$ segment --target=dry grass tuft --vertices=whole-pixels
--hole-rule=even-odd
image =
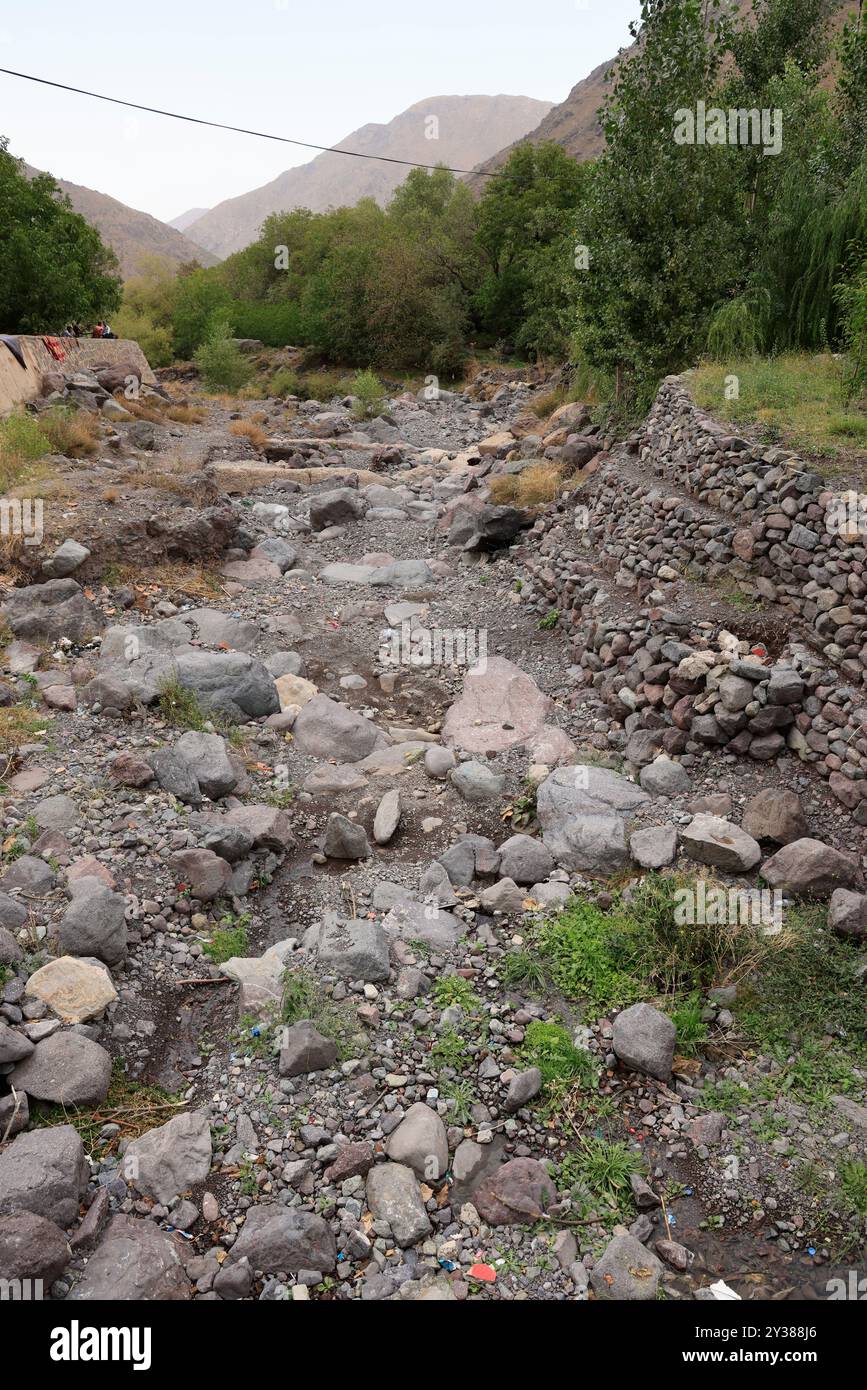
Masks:
[[[527,467],[522,473],[497,476],[490,480],[491,496],[498,505],[508,504],[527,507],[546,504],[554,500],[558,495],[564,480],[563,466],[550,461],[541,461]]]
[[[203,408],[180,404],[170,406],[165,413],[166,417],[175,423],[188,424],[200,424],[206,419],[207,413]]]
[[[58,410],[49,413],[40,418],[40,425],[49,442],[51,451],[69,457],[85,457],[93,454],[97,450],[101,437],[99,417],[83,411],[74,412]]]
[[[229,432],[236,436],[247,438],[256,449],[262,450],[267,442],[268,435],[255,420],[238,420],[230,423]]]

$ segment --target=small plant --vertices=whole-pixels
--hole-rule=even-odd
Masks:
[[[184,688],[175,677],[166,677],[160,685],[159,704],[162,717],[166,722],[184,730],[203,731],[207,721],[194,691]]]
[[[623,1208],[631,1191],[631,1175],[641,1170],[641,1160],[621,1142],[595,1137],[582,1140],[579,1148],[566,1156],[561,1165],[560,1182],[562,1187],[568,1190],[582,1185],[593,1198],[620,1212]]]
[[[376,375],[370,370],[357,372],[352,382],[350,394],[355,397],[357,403],[354,408],[355,418],[361,421],[382,415],[386,406],[384,388]]]
[[[231,337],[231,329],[228,320],[217,318],[210,323],[207,334],[196,355],[195,361],[207,391],[234,393],[239,391],[250,378],[252,372],[250,366]]]
[[[555,609],[550,611],[545,617],[541,619],[538,625],[541,631],[550,631],[556,628],[559,622],[560,616],[560,611]]]
[[[268,393],[273,396],[283,398],[290,396],[299,396],[303,394],[300,380],[296,372],[286,367],[282,367],[272,376],[268,385]]]
[[[431,1057],[441,1068],[459,1072],[466,1061],[467,1051],[466,1039],[458,1034],[454,1028],[449,1027],[443,1030],[431,1050]]]
[[[440,1082],[439,1088],[441,1097],[451,1106],[449,1117],[450,1122],[460,1127],[464,1127],[469,1123],[475,1098],[471,1085],[467,1080],[452,1079]]]
[[[579,1080],[588,1087],[595,1086],[598,1079],[598,1069],[595,1060],[588,1051],[576,1047],[567,1031],[560,1023],[535,1020],[528,1025],[521,1050],[522,1058],[526,1065],[539,1067],[544,1082],[571,1080]]]
[[[847,1160],[842,1163],[840,1169],[840,1182],[843,1199],[846,1205],[862,1219],[867,1217],[867,1164],[859,1160]]]
[[[222,919],[221,926],[214,931],[209,941],[203,943],[203,950],[213,963],[219,965],[235,957],[243,957],[247,955],[249,947],[248,937],[249,915],[246,914],[236,920],[229,916]]]
[[[457,1006],[467,1013],[476,1012],[481,1002],[478,995],[474,992],[470,981],[459,975],[451,974],[438,977],[433,987],[433,995],[438,1007],[442,1009],[452,1006]]]
[[[237,437],[246,438],[257,450],[261,451],[267,442],[268,436],[261,426],[254,421],[238,420],[230,423],[228,431]]]
[[[676,1046],[681,1055],[694,1056],[707,1040],[708,1033],[707,1024],[702,1018],[703,1008],[700,998],[696,995],[692,995],[672,1011],[671,1016],[676,1028]]]
[[[290,1026],[303,1020],[310,1020],[321,1034],[330,1038],[337,1044],[339,1055],[344,1058],[350,1054],[350,1042],[356,1030],[351,1010],[334,1002],[313,972],[303,968],[295,970],[288,970],[284,973],[281,1012],[282,1023]]]
[[[523,988],[533,991],[542,991],[546,983],[544,967],[539,957],[534,953],[523,949],[509,952],[502,961],[500,971],[504,984],[510,988]]]

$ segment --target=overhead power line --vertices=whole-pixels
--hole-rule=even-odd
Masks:
[[[291,145],[306,149],[422,169],[431,172],[444,168],[452,174],[461,175],[477,174],[483,177],[493,177],[496,171],[467,170],[441,165],[432,165],[381,155],[377,155],[330,146],[326,146],[174,112],[137,103],[5,68],[0,68],[2,74],[131,109],[201,126]]]

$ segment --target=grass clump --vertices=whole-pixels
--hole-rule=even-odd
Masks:
[[[55,1104],[31,1107],[31,1122],[34,1127],[51,1127],[68,1124],[77,1130],[89,1156],[98,1151],[102,1158],[116,1149],[121,1140],[131,1140],[166,1122],[186,1107],[185,1103],[158,1086],[137,1082],[128,1077],[121,1059],[114,1059],[108,1093],[103,1101],[94,1107],[78,1107]],[[106,1124],[117,1124],[120,1132],[106,1139],[101,1138],[101,1131]]]
[[[44,712],[35,710],[28,704],[23,703],[0,709],[0,755],[11,755],[23,744],[45,735],[51,726],[51,720]]]
[[[329,1037],[337,1044],[339,1057],[343,1059],[351,1055],[351,1042],[356,1030],[351,1008],[335,1003],[312,971],[301,968],[296,970],[287,970],[284,974],[280,1016],[283,1024],[289,1026],[304,1020],[309,1020],[323,1036]]]
[[[844,1204],[861,1218],[867,1217],[867,1164],[859,1160],[848,1160],[841,1163],[840,1176],[840,1185]]]
[[[620,1219],[631,1214],[633,1207],[631,1195],[631,1175],[641,1170],[641,1161],[624,1143],[596,1136],[581,1138],[578,1148],[569,1152],[561,1162],[556,1179],[560,1190],[577,1199],[585,1211],[591,1210],[603,1220]]]
[[[456,1006],[466,1013],[475,1013],[478,1009],[481,1001],[473,989],[469,980],[458,974],[439,976],[434,984],[432,993],[437,1006],[442,1009],[449,1007]]]
[[[256,449],[261,451],[267,442],[268,436],[266,432],[260,425],[253,421],[243,420],[230,422],[229,432],[238,437],[246,438]]]
[[[179,729],[200,732],[205,730],[207,718],[202,710],[196,693],[181,686],[176,677],[167,677],[160,683],[159,704],[162,717],[168,723]]]
[[[529,1067],[534,1066],[538,1068],[545,1083],[560,1081],[580,1081],[588,1086],[595,1086],[598,1078],[598,1070],[594,1059],[587,1050],[576,1047],[566,1029],[560,1023],[535,1020],[528,1025],[521,1050],[522,1061]]]
[[[220,965],[235,957],[243,957],[248,954],[249,946],[248,934],[249,916],[245,914],[236,920],[231,916],[223,917],[220,927],[215,929],[210,939],[203,944],[203,951],[214,964]]]
[[[298,373],[287,367],[282,367],[273,374],[268,384],[268,394],[275,397],[284,398],[291,396],[299,397],[302,393],[301,382]]]
[[[520,473],[500,475],[491,479],[490,486],[492,498],[499,505],[509,504],[521,507],[529,507],[547,504],[558,497],[566,473],[562,466],[551,461],[545,460],[530,465]]]
[[[698,995],[693,995],[679,1004],[672,1012],[671,1016],[676,1028],[676,1049],[681,1055],[692,1056],[700,1051],[708,1036],[708,1027],[702,1016],[704,1008]]]

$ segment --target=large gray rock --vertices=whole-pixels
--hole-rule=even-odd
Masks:
[[[208,902],[228,892],[231,884],[232,875],[228,862],[210,850],[191,848],[174,852],[171,857],[171,864],[179,882],[189,884],[191,896],[203,902]]]
[[[34,1049],[34,1044],[27,1038],[25,1034],[9,1026],[5,1019],[0,1019],[0,1064],[13,1063],[19,1062],[30,1055]]]
[[[290,1077],[326,1070],[334,1066],[338,1059],[338,1049],[333,1039],[322,1035],[311,1020],[303,1020],[282,1030],[279,1060],[279,1075]]]
[[[557,862],[567,869],[607,874],[626,866],[630,862],[622,813],[631,811],[650,800],[647,793],[615,772],[592,766],[578,765],[556,769],[540,786],[537,793],[537,815],[543,830],[543,840]]]
[[[516,834],[503,843],[499,848],[500,859],[499,872],[503,877],[511,879],[515,884],[531,884],[545,879],[554,867],[554,859],[549,849],[539,840],[525,834]]]
[[[618,1014],[613,1030],[612,1047],[619,1060],[629,1069],[643,1072],[662,1081],[670,1080],[676,1035],[675,1025],[669,1017],[646,1003],[638,1003]]]
[[[224,739],[216,734],[187,731],[174,744],[174,752],[186,762],[197,781],[202,792],[213,800],[226,796],[236,788],[238,776],[228,756]]]
[[[60,924],[58,931],[58,942],[63,954],[71,956],[94,957],[110,966],[120,963],[127,954],[127,926],[125,916],[126,906],[124,897],[94,879],[79,880],[75,896]]]
[[[177,679],[181,686],[195,692],[204,710],[218,710],[238,720],[258,718],[278,712],[280,708],[279,696],[272,676],[262,662],[246,653],[238,652],[211,652],[191,650],[178,655],[176,663]]]
[[[828,925],[840,935],[862,938],[867,934],[867,896],[843,888],[834,890],[831,896],[828,914]]]
[[[33,1052],[13,1069],[10,1079],[15,1088],[26,1091],[32,1098],[66,1106],[99,1104],[107,1095],[111,1078],[111,1056],[101,1045],[80,1034],[69,1031],[58,1031],[38,1042]]]
[[[42,570],[48,577],[54,579],[67,577],[76,571],[90,557],[91,551],[73,539],[66,539],[42,565]]]
[[[386,1145],[386,1153],[389,1159],[396,1163],[408,1166],[420,1180],[427,1182],[437,1180],[445,1175],[448,1165],[448,1141],[444,1124],[437,1112],[422,1102],[411,1105],[398,1127],[391,1133]]]
[[[747,803],[742,820],[742,829],[758,841],[770,840],[780,844],[787,844],[806,837],[808,827],[800,799],[797,794],[787,789],[769,787],[760,791]]]
[[[464,800],[473,804],[485,804],[498,801],[502,796],[505,783],[504,775],[496,772],[488,766],[477,761],[472,760],[460,763],[449,775],[449,780]]]
[[[411,1168],[395,1162],[388,1162],[373,1168],[368,1174],[366,1192],[368,1205],[375,1219],[388,1224],[398,1245],[407,1249],[429,1234],[431,1229],[416,1177]]]
[[[460,507],[455,510],[448,536],[448,545],[459,546],[465,551],[491,550],[512,544],[520,533],[531,525],[533,519],[530,513],[508,506],[485,505],[481,507]]]
[[[212,1152],[210,1126],[207,1111],[203,1109],[174,1117],[165,1124],[147,1132],[128,1144],[123,1154],[123,1171],[127,1180],[141,1192],[165,1204],[193,1186],[206,1180],[210,1171]]]
[[[482,1219],[490,1225],[496,1226],[518,1224],[524,1225],[543,1217],[556,1200],[556,1190],[546,1167],[542,1162],[528,1158],[516,1158],[502,1164],[479,1184],[473,1196],[473,1203]]]
[[[252,835],[255,848],[269,849],[277,853],[283,853],[295,847],[296,842],[287,813],[276,807],[265,804],[249,804],[232,809],[224,819],[230,824],[241,827]]]
[[[251,1207],[239,1235],[229,1253],[226,1264],[231,1266],[246,1258],[252,1269],[268,1274],[282,1272],[290,1274],[309,1269],[328,1276],[335,1271],[337,1260],[336,1241],[329,1226],[320,1216],[271,1204]]]
[[[63,830],[68,829],[77,823],[79,818],[78,807],[71,797],[64,794],[59,794],[40,801],[34,811],[34,818],[40,830]]]
[[[396,832],[401,816],[401,810],[400,791],[395,788],[385,793],[377,809],[374,821],[373,833],[375,842],[380,845],[388,844]]]
[[[0,887],[4,892],[4,897],[12,889],[21,889],[25,896],[32,895],[40,896],[48,893],[55,883],[55,872],[46,861],[35,856],[25,854],[10,864],[4,871],[0,880]]]
[[[303,707],[293,726],[293,738],[299,751],[322,759],[335,759],[341,763],[357,763],[373,751],[386,745],[386,740],[373,722],[337,703],[324,695],[318,694]]]
[[[541,730],[553,708],[551,700],[541,692],[531,676],[503,657],[489,657],[478,662],[467,672],[461,698],[449,707],[443,726],[442,739],[446,745],[460,748],[468,752],[495,753],[526,743]]]
[[[681,845],[687,856],[697,862],[713,866],[733,874],[744,873],[755,867],[761,858],[761,848],[755,839],[730,821],[705,813],[700,813],[694,817],[691,823],[681,831]]]
[[[26,995],[42,1001],[66,1024],[79,1024],[101,1015],[109,1005],[117,1000],[118,996],[109,971],[103,963],[93,958],[80,958],[73,956],[60,956],[49,961],[29,976],[25,991]]]
[[[224,646],[247,652],[252,650],[259,637],[259,631],[255,623],[227,615],[217,610],[205,608],[198,608],[181,614],[180,619],[186,625],[191,627],[198,642],[210,646]],[[285,545],[283,541],[277,540],[266,544]]]
[[[174,748],[165,747],[151,751],[147,756],[147,761],[161,788],[185,804],[197,807],[201,804],[201,789],[193,767]]]
[[[27,921],[28,913],[26,905],[18,899],[12,897],[6,893],[0,892],[0,930],[10,933],[15,932]],[[8,965],[21,958],[20,948],[15,947],[17,954],[6,954],[13,949],[5,942],[5,937],[0,947],[0,963]]]
[[[184,1272],[183,1261],[189,1254],[180,1238],[164,1232],[152,1221],[116,1213],[110,1220],[94,1252],[90,1256],[82,1273],[67,1296],[67,1301],[113,1302],[118,1301],[185,1301],[192,1298],[195,1289]]]
[[[862,876],[857,858],[853,855],[842,853],[814,839],[802,838],[783,847],[762,865],[761,874],[770,887],[792,893],[797,896],[816,899],[825,899],[837,888],[855,889],[861,886]]]
[[[25,1210],[53,1221],[63,1228],[67,1227],[76,1219],[80,1199],[86,1188],[88,1171],[83,1144],[77,1131],[69,1124],[20,1133],[0,1154],[0,1214]]]
[[[339,488],[312,495],[310,505],[310,526],[315,531],[321,531],[333,525],[339,525],[356,521],[364,514],[365,508],[364,502],[355,489]]]
[[[597,1298],[609,1301],[656,1301],[659,1283],[664,1267],[657,1256],[621,1227],[608,1245],[591,1272],[590,1281]]]
[[[632,858],[642,867],[653,870],[670,864],[675,859],[677,848],[677,830],[675,826],[648,827],[634,832],[630,837],[629,845]]]
[[[685,767],[664,755],[660,755],[650,764],[642,768],[639,777],[641,787],[651,795],[671,797],[688,793],[693,786]]]
[[[450,950],[466,932],[466,925],[451,913],[440,909],[435,903],[404,902],[396,904],[388,913],[382,926],[389,937],[398,937],[407,942],[420,941],[434,950]]]
[[[71,1254],[65,1235],[54,1222],[32,1212],[26,1210],[0,1217],[0,1280],[41,1280],[46,1288],[58,1278],[70,1260]]]
[[[100,632],[104,625],[102,614],[86,597],[79,585],[72,578],[56,578],[42,584],[9,590],[0,612],[16,637],[55,640],[66,638],[76,642],[84,640]]]
[[[333,971],[344,978],[375,983],[387,980],[389,975],[389,941],[383,924],[365,919],[343,920],[334,913],[326,913],[320,929],[317,944],[318,957],[323,969]]]
[[[328,817],[323,846],[325,854],[330,858],[341,860],[359,860],[369,857],[372,852],[364,826],[339,813],[334,812]]]
[[[538,1067],[532,1067],[514,1075],[509,1083],[504,1108],[509,1113],[515,1113],[538,1095],[542,1088],[543,1082],[542,1073]]]

